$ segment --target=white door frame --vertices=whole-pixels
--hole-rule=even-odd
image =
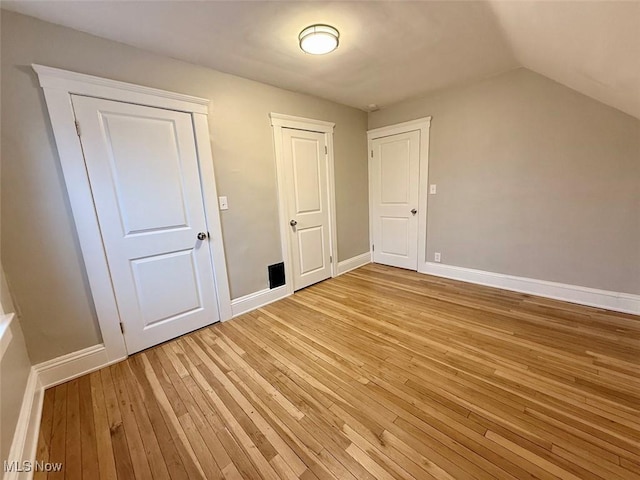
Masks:
[[[420,157],[419,178],[418,234],[418,247],[417,272],[426,273],[427,263],[426,253],[427,221],[428,193],[429,186],[428,179],[429,145],[429,131],[432,116],[417,119],[367,131],[369,159],[369,226],[370,246],[373,247],[373,201],[371,185],[371,162],[373,154],[372,141],[375,139],[415,131],[420,131],[420,140],[419,153]],[[373,248],[371,257],[373,261]]]
[[[57,147],[77,232],[106,353],[105,363],[112,363],[127,357],[127,352],[120,326],[120,318],[113,288],[87,173],[81,144],[77,133],[71,95],[82,95],[191,113],[199,165],[206,219],[211,237],[209,245],[213,266],[219,316],[221,320],[231,319],[231,304],[214,173],[207,117],[209,100],[161,90],[34,64],[44,95]]]
[[[282,256],[285,266],[285,285],[287,296],[294,293],[292,261],[293,257],[288,230],[289,223],[284,166],[283,141],[282,128],[286,128],[324,133],[327,147],[327,174],[330,239],[331,271],[331,278],[335,277],[337,273],[337,238],[335,209],[335,188],[334,167],[333,134],[335,123],[276,113],[269,114],[273,131],[278,191],[279,216]]]

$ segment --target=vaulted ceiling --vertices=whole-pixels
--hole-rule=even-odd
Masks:
[[[353,1],[305,1],[293,2],[271,1],[125,1],[2,1],[2,7],[109,39],[291,90],[307,93],[363,109],[370,104],[386,105],[453,85],[467,83],[523,66],[640,119],[640,1],[483,1],[468,2],[446,1]],[[340,47],[331,55],[315,56],[304,54],[298,47],[297,34],[311,23],[328,23],[341,30]]]

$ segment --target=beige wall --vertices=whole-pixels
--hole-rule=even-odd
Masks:
[[[374,128],[431,115],[429,182],[437,184],[437,195],[428,197],[427,258],[432,262],[434,252],[442,252],[442,263],[494,272],[628,293],[640,294],[640,120],[604,105],[526,69],[518,69],[470,86],[454,88],[422,98],[404,102],[369,115],[369,127]]]
[[[20,459],[9,459],[8,457],[12,444],[31,366],[19,320],[15,316],[4,335],[11,335],[11,340],[4,353],[0,353],[0,463]],[[5,313],[14,312],[14,307],[6,280],[3,267],[0,261],[0,317],[4,317]],[[6,318],[0,318],[0,321],[6,321]],[[0,194],[0,211],[2,198]],[[0,155],[0,162],[4,156]],[[0,89],[2,79],[0,77]],[[0,177],[2,172],[0,165]]]
[[[268,116],[271,111],[335,122],[335,164],[339,261],[368,251],[366,130],[368,118],[364,112],[320,99],[291,92],[153,54],[24,16],[3,11],[1,32],[2,116],[2,259],[13,296],[22,315],[22,324],[32,360],[36,363],[98,343],[100,336],[63,180],[41,90],[30,64],[37,63],[207,98],[212,100],[209,118],[215,169],[219,194],[228,196],[230,209],[221,213],[232,297],[236,298],[268,287],[267,265],[282,261],[278,226],[276,181],[272,134]]]

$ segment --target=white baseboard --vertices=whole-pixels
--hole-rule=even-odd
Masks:
[[[367,264],[371,262],[371,252],[367,252],[362,254],[348,259],[337,263],[337,276],[360,267]]]
[[[288,296],[290,296],[285,285],[272,289],[266,289],[231,300],[232,318],[243,314],[279,300]],[[357,268],[371,262],[371,256],[369,252],[365,253],[338,263],[336,276]]]
[[[121,360],[109,361],[104,345],[100,344],[47,361],[36,365],[31,368],[24,394],[21,408],[9,456],[9,461],[18,461],[22,465],[26,462],[33,462],[35,458],[45,389],[68,381],[99,369]],[[33,472],[19,472],[15,471],[5,473],[4,480],[30,480],[33,476]]]
[[[32,366],[27,382],[19,415],[13,439],[8,458],[9,461],[17,461],[21,464],[25,461],[33,462],[35,458],[44,396],[44,390],[38,379],[38,374]],[[33,478],[33,472],[23,472],[14,471],[10,472],[6,472],[3,478],[5,480],[27,480]]]
[[[52,387],[73,379],[94,371],[121,360],[110,361],[105,348],[103,344],[99,344],[38,364],[33,367],[38,374],[39,381],[45,389]]]
[[[266,289],[231,300],[232,316],[235,317],[269,304],[286,297],[289,296],[285,285],[271,289]]]
[[[631,314],[640,315],[640,295],[616,292],[534,279],[508,275],[431,262],[427,262],[421,266],[419,272],[423,273],[483,285],[544,297]]]

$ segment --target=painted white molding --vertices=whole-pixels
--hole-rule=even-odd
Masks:
[[[32,366],[28,379],[16,427],[8,458],[9,462],[17,461],[21,464],[25,461],[34,461],[37,447],[38,437],[43,405],[44,391],[39,381],[38,374]],[[4,480],[25,480],[33,478],[33,472],[22,472],[15,471],[5,473]]]
[[[345,273],[358,268],[371,262],[371,252],[366,252],[364,253],[353,257],[343,261],[339,262],[337,266],[337,275],[341,275]]]
[[[284,161],[282,128],[287,128],[324,133],[327,147],[327,162],[328,166],[327,179],[329,202],[330,254],[333,259],[331,263],[331,277],[335,277],[337,273],[337,261],[338,255],[335,198],[335,190],[333,138],[335,123],[276,113],[271,112],[269,115],[273,131],[278,193],[278,206],[280,230],[281,250],[285,268],[285,286],[288,294],[293,294],[294,290],[293,282],[292,249],[290,245],[288,228],[289,224],[287,203],[286,186],[284,175]]]
[[[393,125],[372,129],[367,132],[368,144],[368,158],[371,163],[372,140],[379,138],[418,130],[420,133],[420,144],[419,148],[420,154],[419,181],[418,208],[418,249],[417,270],[420,271],[422,265],[427,263],[426,251],[427,229],[428,194],[429,182],[428,176],[429,172],[429,149],[431,116],[421,118]],[[372,191],[371,164],[369,163],[369,226],[370,246],[373,245],[373,204]]]
[[[287,290],[286,286],[284,285],[273,289],[266,289],[232,300],[231,305],[234,318],[235,317],[256,309],[279,300],[291,295]]]
[[[426,274],[519,292],[594,307],[631,314],[640,315],[640,295],[616,292],[566,284],[509,275],[431,262],[427,262],[419,271]]]
[[[32,67],[39,76],[41,87],[47,89],[56,89],[65,92],[114,99],[115,95],[119,101],[137,103],[150,106],[157,106],[181,111],[207,114],[210,101],[206,99],[178,93],[143,86],[45,66],[33,63]]]
[[[210,235],[208,246],[210,250],[220,320],[225,321],[232,318],[231,300],[221,223],[211,146],[208,123],[206,115],[193,113],[194,131],[201,178],[201,185],[205,207],[205,215]]]
[[[94,371],[124,359],[109,359],[104,345],[100,344],[41,363],[32,367],[28,378],[8,460],[17,462],[34,461],[36,454],[40,422],[42,413],[44,394],[45,389],[52,387]],[[33,478],[33,472],[10,472],[5,474],[4,480],[27,480]]]
[[[112,363],[126,357],[127,352],[120,326],[120,317],[112,285],[96,212],[94,208],[90,183],[86,171],[82,147],[76,131],[71,95],[78,94],[106,99],[186,112],[193,116],[194,133],[202,177],[204,203],[208,227],[213,239],[209,245],[216,266],[214,270],[220,317],[223,321],[231,317],[231,305],[220,223],[207,118],[209,100],[116,81],[38,65],[31,65],[37,73],[43,90],[70,202],[72,212],[103,340],[107,363]]]
[[[430,125],[431,116],[421,118],[400,123],[368,130],[367,134],[369,138],[377,138],[399,134],[422,129],[425,127],[425,123]]]
[[[0,361],[1,361],[13,337],[10,326],[12,321],[14,317],[14,312],[9,314],[4,314],[0,315]]]
[[[328,182],[329,222],[330,236],[331,246],[330,244],[331,258],[331,278],[337,276],[338,251],[337,232],[336,203],[335,184],[334,151],[334,144],[333,131],[324,134],[327,141],[327,170]]]
[[[55,386],[99,369],[122,360],[126,359],[126,355],[120,358],[114,359],[110,358],[107,354],[106,348],[103,344],[99,344],[38,364],[33,367],[37,374],[42,387],[46,389]]]
[[[271,120],[271,125],[276,126],[295,129],[307,130],[324,133],[332,133],[336,123],[301,117],[276,113],[270,113],[269,116]]]

